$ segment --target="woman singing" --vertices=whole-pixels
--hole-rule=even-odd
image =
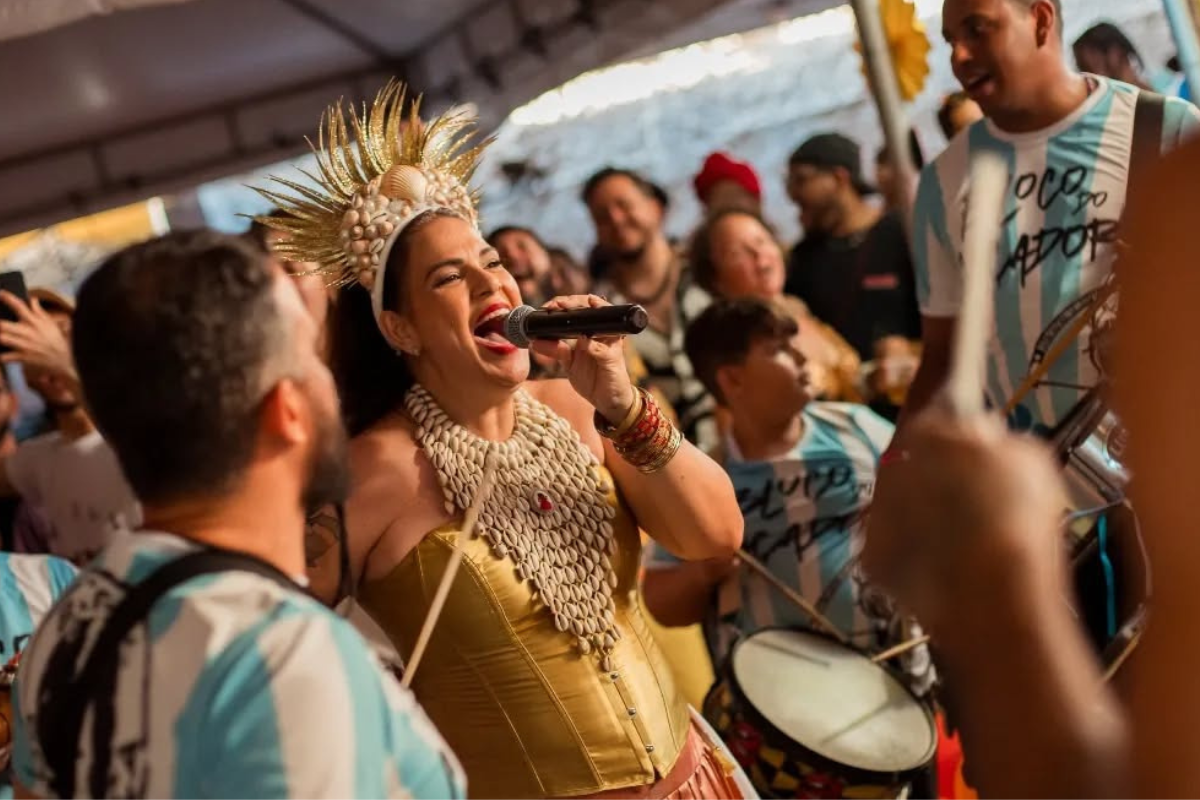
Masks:
[[[561,362],[570,379],[528,383],[529,356],[501,336],[503,318],[522,301],[513,280],[478,230],[474,199],[465,186],[481,150],[462,147],[471,121],[460,116],[402,122],[403,88],[393,82],[364,117],[348,120],[359,144],[353,149],[340,107],[328,115],[317,191],[289,184],[301,198],[266,193],[292,215],[276,225],[289,234],[277,248],[286,257],[302,255],[345,284],[332,319],[334,366],[351,435],[350,458],[356,486],[345,511],[350,580],[341,580],[335,530],[313,531],[313,588],[332,603],[342,583],[357,588],[359,601],[408,659],[489,458],[499,463],[498,474],[413,684],[416,694],[466,768],[472,797],[738,797],[734,774],[709,733],[694,722],[634,600],[640,551],[639,525],[683,559],[731,556],[741,544],[742,519],[729,481],[718,466],[685,442],[650,397],[630,384],[619,338],[536,345]],[[597,296],[555,298],[549,308],[602,306]]]

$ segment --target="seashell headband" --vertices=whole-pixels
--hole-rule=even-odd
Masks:
[[[317,263],[314,273],[327,277],[332,286],[357,282],[370,292],[377,322],[383,310],[383,280],[379,269],[386,264],[390,249],[405,226],[427,210],[448,209],[478,228],[477,195],[467,185],[489,140],[468,147],[477,134],[475,117],[463,111],[452,111],[424,124],[419,116],[420,97],[413,100],[407,121],[403,115],[405,85],[392,79],[379,93],[368,111],[345,113],[341,101],[324,112],[316,146],[309,142],[317,161],[319,175],[301,171],[317,188],[273,176],[269,180],[291,191],[291,195],[260,188],[255,190],[286,213],[281,217],[255,217],[259,222],[286,235],[273,245],[274,251],[291,260]]]

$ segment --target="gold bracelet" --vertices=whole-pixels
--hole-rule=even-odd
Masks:
[[[594,415],[595,426],[601,435],[611,439],[622,436],[629,431],[640,418],[646,407],[646,401],[643,390],[635,387],[633,403],[620,423],[614,426],[602,415],[597,410]]]

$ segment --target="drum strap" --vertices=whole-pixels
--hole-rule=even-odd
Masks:
[[[1122,214],[1136,202],[1135,197],[1147,171],[1161,155],[1164,121],[1165,99],[1161,94],[1141,91],[1136,98],[1131,144],[1126,183],[1126,198]],[[1090,306],[1065,333],[1027,376],[1005,405],[1005,415],[1011,413],[1038,385],[1058,360],[1065,353],[1104,305],[1116,291],[1115,282],[1099,288]]]
[[[1165,106],[1166,99],[1163,95],[1150,92],[1139,92],[1135,107],[1130,157],[1127,174],[1126,198],[1122,214],[1133,205],[1137,205],[1135,198],[1144,183],[1145,177],[1150,168],[1161,157]]]
[[[98,635],[72,687],[60,689],[48,697],[43,691],[39,700],[37,733],[52,776],[51,785],[56,797],[76,797],[76,773],[86,710],[90,705],[94,710],[92,725],[92,759],[86,796],[98,798],[108,797],[118,670],[121,663],[120,646],[133,629],[145,620],[158,599],[175,587],[203,575],[235,571],[254,573],[274,581],[290,591],[300,593],[300,587],[283,572],[261,560],[246,554],[212,548],[206,548],[180,557],[159,568],[127,593],[114,609]],[[52,662],[56,660],[57,652],[51,655]]]

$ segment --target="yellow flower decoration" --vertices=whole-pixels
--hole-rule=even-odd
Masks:
[[[929,74],[928,55],[931,49],[925,27],[919,18],[916,6],[911,0],[879,0],[881,18],[887,41],[890,55],[902,99],[907,102],[916,98],[922,90]],[[855,49],[862,55],[861,42],[856,42]],[[862,67],[865,74],[866,67],[865,62]]]

